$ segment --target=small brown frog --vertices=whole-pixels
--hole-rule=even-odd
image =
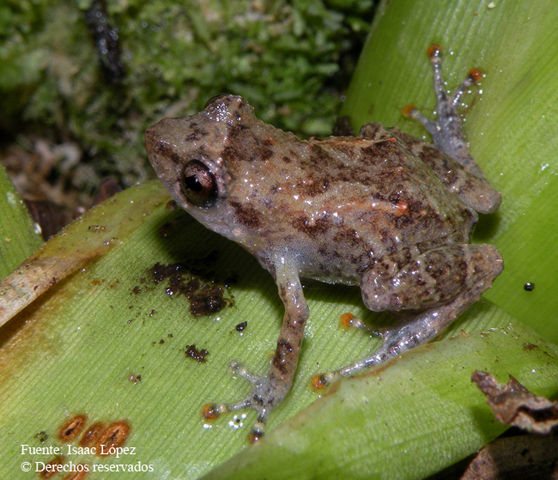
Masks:
[[[435,147],[403,133],[374,123],[363,126],[357,137],[337,137],[305,141],[258,120],[244,98],[227,94],[211,100],[202,112],[184,119],[164,119],[146,130],[146,148],[155,171],[178,204],[208,228],[242,245],[274,276],[286,312],[268,375],[256,377],[234,361],[230,369],[253,384],[253,392],[238,403],[205,406],[204,414],[208,419],[227,411],[253,408],[259,413],[250,438],[258,441],[271,411],[283,400],[290,388],[297,365],[306,320],[310,316],[299,278],[360,286],[364,303],[370,311],[411,311],[403,323],[383,333],[383,345],[365,359],[327,375],[327,380],[373,366],[434,338],[488,289],[504,267],[498,249],[488,244],[469,244],[478,213],[494,212],[500,204],[500,194],[492,188],[467,150],[456,108],[464,94],[480,77],[475,69],[449,99],[445,94],[441,72],[441,48],[435,45],[429,48],[437,100],[437,121],[426,120],[413,106],[405,112],[422,123],[433,137]]]

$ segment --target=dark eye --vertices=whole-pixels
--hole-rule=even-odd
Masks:
[[[195,205],[208,207],[213,203],[217,196],[217,184],[214,176],[206,165],[197,160],[191,160],[185,167],[182,175],[181,184],[181,188],[188,201]]]

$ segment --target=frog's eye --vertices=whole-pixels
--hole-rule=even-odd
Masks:
[[[194,205],[208,207],[214,202],[217,196],[217,184],[214,176],[207,166],[197,160],[192,160],[184,168],[181,180],[181,188],[188,201]]]

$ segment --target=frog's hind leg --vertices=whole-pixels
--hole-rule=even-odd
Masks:
[[[465,244],[445,247],[427,252],[423,254],[389,278],[381,278],[376,270],[364,275],[361,287],[366,306],[373,311],[427,308],[403,324],[382,334],[383,344],[368,357],[344,368],[319,376],[327,383],[339,376],[353,375],[363,369],[380,364],[416,346],[426,343],[441,333],[460,314],[480,298],[481,294],[490,287],[503,268],[502,258],[496,248],[490,245],[474,245]]]

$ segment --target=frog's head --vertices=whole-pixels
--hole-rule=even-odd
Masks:
[[[202,111],[192,116],[184,118],[166,118],[148,128],[145,133],[146,148],[151,163],[158,176],[176,202],[198,220],[209,228],[237,241],[239,229],[234,215],[231,215],[231,196],[238,195],[237,184],[241,183],[240,178],[245,178],[246,164],[250,162],[249,156],[255,154],[254,143],[260,144],[256,137],[258,129],[268,127],[254,116],[252,107],[240,96],[224,95],[212,99]]]

